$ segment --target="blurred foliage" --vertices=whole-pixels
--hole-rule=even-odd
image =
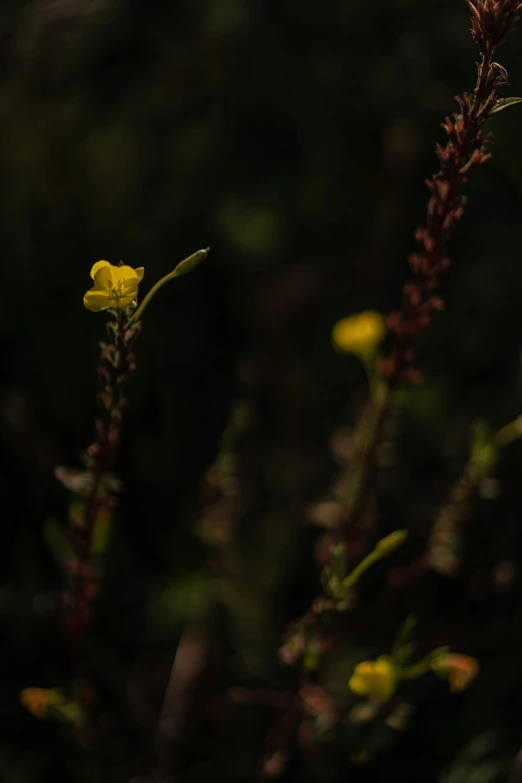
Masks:
[[[365,397],[365,377],[357,359],[333,352],[329,336],[336,320],[366,308],[387,311],[398,303],[414,227],[422,220],[426,195],[422,180],[435,166],[433,150],[442,117],[456,109],[452,95],[474,85],[476,57],[465,3],[412,0],[282,0],[275,4],[252,0],[4,0],[0,12],[0,233],[3,261],[0,295],[0,493],[2,517],[0,780],[9,783],[85,780],[84,760],[66,727],[35,720],[19,706],[19,690],[28,687],[56,688],[75,676],[56,623],[61,578],[48,543],[67,511],[67,495],[54,476],[55,465],[78,465],[78,454],[91,440],[96,387],[95,364],[104,318],[84,311],[81,301],[92,263],[100,258],[145,267],[144,291],[196,247],[212,246],[210,260],[147,308],[118,468],[125,488],[110,541],[107,574],[88,653],[104,705],[100,720],[111,783],[126,782],[151,769],[156,726],[175,654],[189,629],[204,663],[182,734],[169,744],[162,762],[181,781],[254,781],[275,710],[229,697],[232,688],[286,688],[294,675],[280,665],[276,653],[288,622],[304,611],[319,588],[324,533],[307,524],[303,508],[324,495],[337,469],[336,449]],[[431,573],[414,590],[395,590],[388,564],[361,584],[361,603],[373,606],[366,622],[355,621],[351,643],[331,657],[329,691],[346,700],[348,678],[362,656],[385,653],[407,614],[418,615],[421,653],[447,643],[479,658],[483,670],[470,691],[454,696],[438,681],[422,683],[414,720],[376,762],[356,767],[347,758],[346,726],[294,755],[284,775],[287,780],[492,783],[503,780],[522,740],[520,533],[522,447],[515,443],[500,457],[498,492],[489,493],[463,528],[465,561],[457,577]],[[384,454],[378,501],[382,535],[403,526],[412,533],[391,574],[420,552],[435,518],[467,461],[470,424],[482,417],[496,430],[520,414],[519,361],[522,327],[520,107],[493,117],[494,157],[470,185],[470,206],[450,249],[454,262],[445,284],[447,305],[419,346],[425,382],[406,391]],[[220,453],[220,437],[235,399],[245,399],[248,417],[231,447],[237,461],[227,479],[237,502],[226,510],[232,530],[203,525],[211,499],[201,491],[203,477]],[[522,91],[522,47],[515,35],[500,53],[516,95]],[[379,613],[373,603],[382,586],[395,597]]]

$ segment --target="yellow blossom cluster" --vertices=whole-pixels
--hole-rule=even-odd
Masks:
[[[94,312],[98,312],[110,308],[120,309],[128,306],[136,300],[139,286],[144,274],[144,268],[134,269],[127,265],[115,266],[104,260],[100,260],[93,265],[90,273],[95,285],[85,294],[83,301],[86,308]]]
[[[394,693],[401,679],[410,679],[431,670],[440,677],[447,680],[452,692],[459,692],[468,687],[479,672],[479,665],[475,658],[461,654],[449,653],[441,657],[436,657],[429,663],[429,655],[424,663],[403,671],[396,664],[390,656],[381,656],[375,660],[363,661],[357,665],[349,681],[349,688],[358,695],[365,696],[377,701],[387,701]]]
[[[381,656],[374,661],[364,661],[358,664],[355,669],[349,682],[349,686],[352,691],[358,695],[364,696],[368,696],[373,699],[384,701],[388,700],[394,692],[396,683],[396,670],[389,656]]]
[[[335,324],[332,334],[332,340],[334,345],[338,350],[364,357],[374,353],[384,338],[387,330],[385,320],[380,313],[373,311],[366,311],[342,319]]]

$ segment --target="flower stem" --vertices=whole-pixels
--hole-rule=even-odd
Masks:
[[[88,450],[89,457],[88,470],[91,480],[83,495],[83,512],[76,518],[71,518],[68,533],[69,542],[76,557],[71,565],[70,582],[62,595],[62,626],[70,648],[77,679],[78,698],[82,708],[83,717],[79,732],[79,741],[90,758],[92,783],[102,783],[104,776],[93,706],[95,692],[91,685],[86,649],[86,633],[93,620],[93,604],[98,594],[98,576],[96,563],[91,554],[93,538],[97,521],[102,510],[110,511],[112,501],[106,479],[113,467],[117,449],[125,400],[123,394],[125,381],[134,368],[133,340],[139,333],[139,324],[131,325],[122,309],[114,311],[114,320],[107,324],[108,344],[101,343],[100,363],[98,370],[100,389],[97,397],[101,411],[96,420],[96,439]]]
[[[173,271],[161,278],[150,290],[139,307],[129,319],[129,324],[133,324],[138,322],[142,316],[145,309],[152,298],[156,294],[158,290],[171,280],[188,273],[207,257],[210,248],[206,248],[198,251],[185,259],[178,264]]]

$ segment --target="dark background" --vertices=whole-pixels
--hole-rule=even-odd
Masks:
[[[364,376],[356,360],[333,352],[329,336],[336,319],[369,307],[385,312],[398,305],[414,228],[423,219],[426,190],[422,180],[435,168],[434,147],[444,115],[456,110],[452,95],[474,87],[476,58],[465,2],[406,0],[279,0],[278,4],[254,0],[4,0],[0,12],[0,318],[1,526],[0,781],[36,783],[83,780],[83,761],[67,728],[32,718],[18,703],[21,688],[67,686],[74,676],[55,618],[61,578],[42,536],[46,518],[66,519],[67,495],[52,473],[56,465],[79,465],[79,453],[92,440],[97,353],[106,318],[82,308],[91,265],[100,258],[146,268],[143,292],[187,254],[210,244],[212,254],[197,271],[163,289],[146,312],[118,469],[125,486],[89,655],[106,702],[103,727],[110,782],[119,783],[151,770],[150,742],[180,635],[192,605],[208,588],[208,550],[196,533],[202,477],[215,458],[232,403],[239,398],[248,402],[250,423],[239,447],[244,499],[236,521],[235,572],[237,592],[225,590],[207,625],[209,662],[171,766],[178,781],[255,781],[272,715],[269,707],[229,705],[225,697],[229,687],[284,688],[291,677],[275,655],[287,623],[304,610],[319,587],[313,547],[322,534],[304,522],[303,506],[323,494],[335,469],[328,442],[336,428],[351,422],[364,396]],[[446,304],[419,347],[425,382],[407,392],[397,443],[397,464],[378,530],[408,527],[414,556],[466,459],[470,423],[479,415],[499,427],[521,412],[518,371],[522,317],[521,223],[522,109],[514,107],[491,119],[494,158],[469,183],[470,205],[451,246],[453,265],[443,284]],[[483,672],[471,690],[457,697],[428,684],[411,727],[379,760],[363,769],[350,766],[343,736],[324,744],[314,757],[297,752],[284,775],[287,780],[369,780],[486,783],[503,780],[522,739],[521,594],[519,582],[522,448],[514,444],[501,464],[502,493],[481,506],[466,531],[466,565],[457,579],[430,574],[421,588],[401,598],[357,646],[373,655],[389,650],[398,623],[415,610],[428,638],[478,656]],[[513,95],[522,92],[522,38],[515,33],[497,55],[510,72]],[[494,575],[507,563],[515,579],[501,589]],[[352,659],[336,686],[346,690]]]

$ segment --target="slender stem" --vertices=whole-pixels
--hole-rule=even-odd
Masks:
[[[414,679],[430,671],[431,669],[431,657],[428,658],[418,663],[404,669],[402,669],[400,675],[401,679]]]
[[[163,285],[176,277],[176,269],[162,278],[151,288],[134,314],[131,319],[133,322],[137,322],[142,316],[143,312],[152,298]]]
[[[496,435],[494,443],[499,448],[503,448],[516,440],[522,436],[522,416],[520,416],[500,429]]]
[[[391,406],[393,394],[391,387],[387,383],[379,389],[379,393],[369,400],[358,423],[357,432],[362,441],[357,463],[350,467],[346,479],[347,487],[343,491],[343,503],[346,516],[343,525],[344,529],[351,525],[364,513],[368,491],[371,485],[375,471],[375,451],[381,440],[384,426]]]
[[[153,286],[147,294],[139,307],[129,319],[129,324],[136,324],[141,318],[145,309],[152,298],[166,283],[175,278],[186,274],[194,269],[201,261],[205,259],[209,252],[210,248],[206,248],[198,251],[185,259],[178,264],[173,271],[162,278]]]
[[[459,555],[460,543],[459,528],[469,515],[474,497],[482,481],[494,472],[498,457],[498,451],[508,446],[522,436],[522,416],[519,416],[497,432],[485,457],[479,458],[472,452],[458,481],[453,485],[447,503],[440,511],[432,527],[427,549],[428,561],[432,567],[444,573],[453,573],[459,568]]]
[[[94,690],[91,686],[86,647],[86,636],[93,617],[93,604],[98,592],[96,569],[91,557],[92,543],[96,522],[102,508],[107,507],[110,500],[105,478],[113,467],[119,438],[123,408],[125,401],[123,396],[124,384],[134,365],[132,341],[139,332],[139,325],[130,326],[122,309],[116,309],[114,313],[115,321],[108,325],[109,345],[102,344],[99,370],[100,386],[98,401],[102,410],[96,421],[96,440],[89,449],[90,461],[88,467],[91,479],[89,488],[83,500],[83,516],[78,519],[71,519],[69,538],[76,557],[71,570],[71,585],[63,593],[62,625],[69,644],[77,676],[78,698],[82,706],[83,720],[80,730],[80,741],[90,758],[92,783],[103,783],[104,777],[95,719],[93,712]]]
[[[381,559],[382,555],[378,551],[374,550],[365,557],[342,582],[342,589],[347,590],[354,586],[363,574],[376,562]]]
[[[493,52],[493,48],[490,46],[487,51],[483,54],[479,69],[477,80],[477,84],[475,89],[473,106],[471,113],[471,119],[476,121],[483,102],[486,97],[486,91],[489,73],[491,66]]]

